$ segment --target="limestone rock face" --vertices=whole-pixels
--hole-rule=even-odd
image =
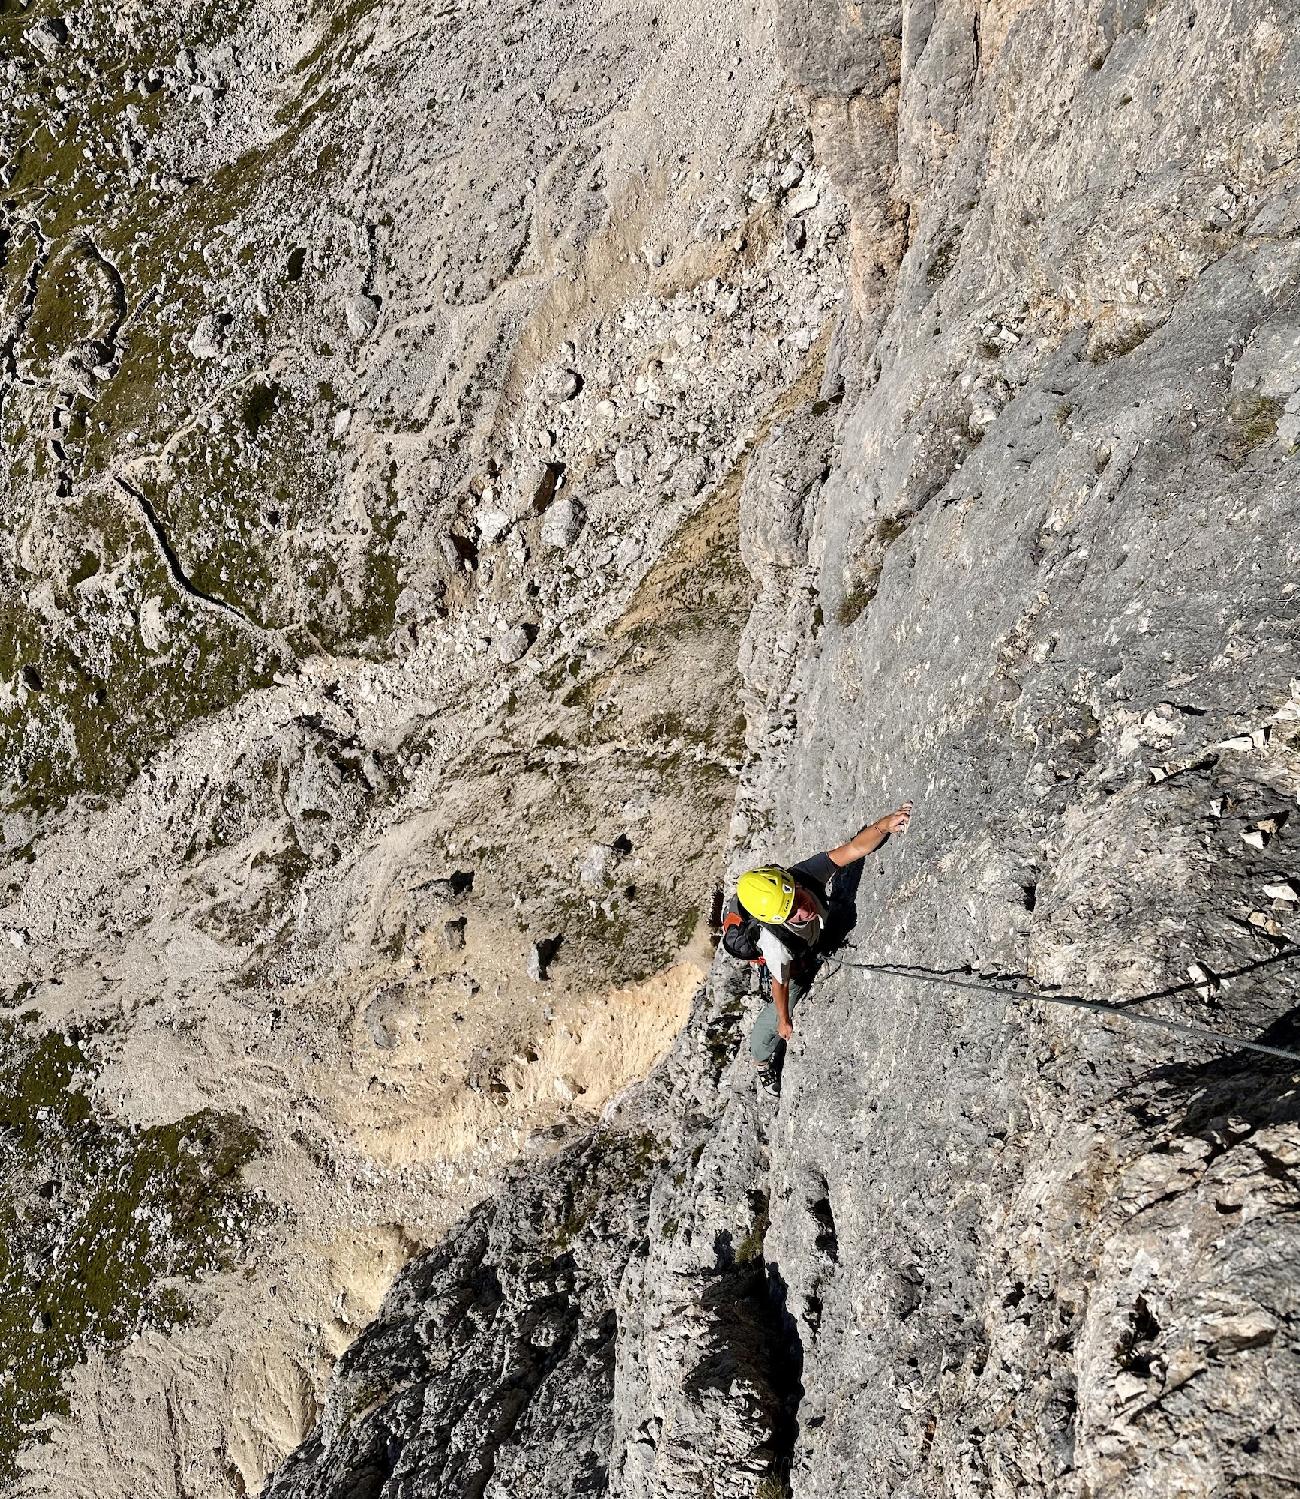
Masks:
[[[844,300],[848,207],[814,159],[809,103],[787,86],[772,18],[744,2],[668,9],[559,0],[510,16],[493,0],[369,0],[354,6],[83,0],[5,15],[0,74],[0,1016],[0,1073],[13,1080],[0,1131],[5,1312],[0,1317],[0,1488],[108,1499],[254,1494],[315,1423],[336,1361],[374,1314],[397,1268],[464,1217],[519,1154],[586,1130],[679,1034],[711,956],[701,925],[722,869],[748,734],[737,655],[757,589],[741,553],[738,498],[757,450],[818,391]],[[110,1210],[76,1183],[124,1180]]]
[[[729,870],[818,850],[904,798],[916,799],[914,822],[861,868],[852,941],[798,1011],[778,1106],[755,1100],[742,1037],[757,1000],[719,957],[672,1054],[585,1145],[510,1185],[495,1212],[562,1199],[574,1172],[648,1127],[671,1156],[634,1184],[605,1182],[610,1277],[585,1281],[581,1321],[613,1320],[608,1404],[577,1380],[571,1401],[535,1390],[525,1409],[538,1429],[582,1409],[606,1476],[577,1462],[557,1481],[554,1446],[483,1423],[475,1439],[510,1465],[476,1492],[765,1495],[1281,1495],[1300,1464],[1298,1299],[1300,1117],[1288,1063],[1006,993],[1054,988],[1298,1050],[1295,877],[1300,744],[1296,611],[1300,534],[1290,415],[1300,404],[1293,317],[1300,281],[1300,193],[1288,100],[1300,75],[1298,40],[1269,6],[815,5],[791,2],[777,16],[783,56],[814,120],[814,158],[852,209],[849,305],[818,386],[758,441],[740,491],[740,550],[758,595],[740,646],[750,750],[737,797]],[[275,1496],[350,1493],[349,1453],[383,1425],[422,1474],[437,1472],[439,1400],[415,1409],[409,1389],[331,1441],[329,1424],[275,1480]],[[383,1316],[418,1327],[428,1257],[399,1279]],[[455,1344],[458,1363],[509,1389],[487,1336]],[[347,1360],[379,1359],[384,1325],[364,1332]],[[862,962],[913,966],[916,977],[854,968]],[[555,1292],[513,1310],[516,1329]],[[562,1255],[533,1251],[553,1278]]]
[[[644,1236],[644,1192],[636,1187],[662,1165],[663,1145],[648,1134],[578,1145],[538,1170],[515,1170],[501,1193],[455,1229],[438,1249],[419,1259],[392,1289],[381,1314],[339,1363],[319,1429],[273,1480],[266,1494],[360,1492],[431,1496],[525,1492],[544,1498],[605,1492],[611,1435],[617,1323],[610,1308],[625,1266]]]
[[[0,1317],[0,1485],[43,1496],[732,1499],[1010,1499],[1273,1499],[1300,1473],[1300,1112],[1289,1062],[1020,996],[1081,995],[1299,1051],[1300,630],[1300,183],[1296,147],[1300,33],[1273,0],[957,0],[491,4],[79,4],[6,26],[0,321],[0,959],[7,1310]],[[745,1039],[759,996],[699,933],[715,883],[834,844],[907,798],[915,818],[845,883],[852,939],[797,1011],[778,1102],[756,1098]],[[105,1182],[132,1181],[111,1199],[126,1318],[78,1230]]]

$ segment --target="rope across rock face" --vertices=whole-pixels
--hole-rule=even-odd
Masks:
[[[1300,1052],[1228,1035],[1203,1025],[1141,1013],[1130,1008],[1135,1001],[1104,1000],[1009,986],[1003,983],[979,982],[909,964],[864,962],[832,957],[829,961],[839,968],[876,973],[980,993],[993,994],[1016,1001],[1038,1001],[1118,1016],[1138,1024],[1186,1035],[1221,1046],[1248,1050],[1286,1061],[1300,1068]],[[1280,961],[1300,956],[1300,947],[1293,947],[1275,955],[1270,961]],[[1178,986],[1162,994],[1200,987],[1197,983]],[[1152,994],[1143,998],[1162,997]]]

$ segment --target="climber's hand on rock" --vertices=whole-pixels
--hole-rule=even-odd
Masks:
[[[905,831],[908,825],[913,807],[913,803],[909,801],[893,812],[880,819],[878,826],[884,831],[891,834],[901,833]]]
[[[791,1039],[794,1033],[794,1028],[791,1020],[778,1020],[777,1029],[778,1036],[781,1040],[788,1041]]]
[[[848,842],[828,851],[828,856],[833,864],[841,868],[860,859],[873,852],[892,834],[902,833],[908,826],[913,806],[912,802],[908,801],[894,811],[878,818],[864,827]]]

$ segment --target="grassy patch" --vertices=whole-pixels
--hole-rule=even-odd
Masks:
[[[740,1043],[740,1025],[744,1015],[744,1002],[738,998],[726,1005],[708,1024],[704,1038],[705,1049],[709,1057],[714,1081],[720,1080],[722,1074],[735,1057]],[[697,1165],[703,1149],[702,1143],[693,1155],[692,1166]]]
[[[172,141],[184,155],[186,130],[175,125],[170,83],[145,96],[134,79],[171,61],[182,44],[192,47],[236,33],[250,10],[245,0],[218,5],[202,2],[179,15],[158,14],[144,33],[120,32],[111,9],[80,15],[73,42],[48,60],[28,56],[15,98],[7,194],[19,224],[8,245],[11,288],[35,276],[35,300],[15,342],[15,361],[31,381],[4,405],[3,461],[38,487],[68,482],[66,582],[53,573],[61,612],[52,620],[28,602],[47,577],[33,577],[11,556],[0,561],[0,681],[11,686],[16,671],[42,684],[0,712],[0,805],[44,813],[81,789],[119,793],[155,748],[195,718],[224,707],[286,665],[294,652],[240,633],[176,592],[139,517],[95,480],[196,414],[226,372],[196,364],[184,349],[214,277],[209,257],[236,249],[218,234],[261,191],[274,189],[270,152],[251,152],[180,191],[127,182],[119,139],[127,108],[147,137],[169,117]],[[186,528],[176,496],[151,494],[195,586],[261,617],[287,618],[307,588],[277,551],[281,535],[265,518],[295,490],[318,497],[318,511],[335,514],[328,477],[297,459],[306,447],[304,422],[282,415],[279,388],[266,381],[243,386],[218,416],[224,436],[203,430],[176,455],[193,530]],[[387,631],[398,591],[385,540],[356,539],[355,597],[337,633]],[[113,377],[65,392],[57,455],[50,453],[49,381],[70,351],[86,366],[116,351]],[[8,40],[22,59],[33,7],[15,19]],[[60,82],[70,95],[66,121],[52,116],[49,95]],[[38,222],[50,253],[41,266],[40,238],[24,226],[24,214]],[[21,534],[31,518],[20,510],[5,517],[13,534]],[[101,573],[112,573],[112,588],[81,587]],[[86,54],[98,61],[94,74],[81,74]],[[158,633],[163,645],[147,649],[143,638]]]
[[[340,452],[316,401],[289,381],[261,375],[286,328],[315,325],[317,296],[304,247],[251,209],[340,166],[350,137],[332,125],[324,163],[312,136],[332,108],[327,76],[363,42],[371,0],[319,12],[322,47],[305,65],[286,104],[280,138],[245,150],[212,170],[198,114],[175,106],[189,84],[165,76],[179,49],[237,37],[252,9],[247,0],[207,0],[123,30],[112,7],[78,13],[71,41],[46,60],[25,39],[36,16],[57,11],[39,0],[24,11],[0,9],[0,33],[16,60],[7,160],[0,167],[11,212],[5,313],[15,324],[14,359],[23,377],[0,413],[0,461],[16,479],[6,528],[21,536],[33,520],[27,494],[58,485],[67,556],[39,577],[26,573],[9,549],[0,559],[0,683],[14,689],[14,673],[30,667],[44,684],[0,712],[0,806],[45,813],[82,789],[118,795],[152,753],[190,723],[266,683],[307,648],[306,634],[284,643],[239,631],[177,592],[142,521],[103,479],[175,436],[171,469],[133,478],[153,505],[185,574],[195,587],[271,627],[304,625],[331,650],[380,652],[391,633],[401,584],[395,539],[402,516],[391,481],[364,499],[369,516],[346,515],[338,502]],[[273,310],[213,302],[214,286],[248,279],[278,261],[287,280],[267,279]],[[229,362],[200,359],[187,346],[204,315],[226,317]],[[69,354],[102,376],[69,383],[60,374]],[[57,616],[33,607],[32,596],[49,581],[59,594]],[[121,141],[129,109],[134,158],[128,163]],[[20,297],[31,276],[36,300],[24,317]],[[56,384],[63,415],[53,430],[50,413]]]
[[[679,947],[685,946],[691,939],[700,921],[700,913],[697,907],[692,906],[685,909],[678,919],[676,934],[676,940]]]
[[[255,1209],[241,1188],[240,1171],[257,1149],[258,1137],[243,1120],[206,1111],[170,1125],[137,1130],[100,1114],[87,1091],[93,1068],[76,1032],[38,1031],[18,1020],[0,1019],[0,1166],[6,1186],[0,1214],[0,1485],[13,1478],[16,1451],[42,1417],[67,1409],[62,1380],[93,1347],[118,1348],[142,1327],[173,1327],[189,1314],[180,1284],[230,1263]]]
[[[883,518],[877,525],[877,540],[882,547],[887,547],[904,534],[912,517],[912,512],[906,511],[895,516]]]
[[[555,1227],[549,1248],[556,1256],[567,1253],[590,1225],[600,1217],[602,1208],[617,1211],[616,1193],[637,1193],[668,1162],[665,1141],[649,1131],[636,1134],[606,1136],[593,1148],[599,1151],[599,1169],[595,1174],[586,1169],[578,1179],[581,1188],[569,1197],[563,1217]],[[608,1225],[602,1222],[597,1229],[601,1233],[608,1232]]]
[[[82,590],[68,596],[69,626],[56,629],[22,602],[30,579],[0,561],[0,589],[11,602],[0,610],[0,681],[39,679],[39,690],[29,690],[0,712],[0,807],[44,814],[81,789],[120,795],[150,754],[184,725],[233,702],[246,691],[268,682],[287,656],[275,641],[260,642],[179,596],[148,542],[120,518],[95,537],[96,550],[121,564],[119,590],[111,593]],[[150,599],[156,600],[167,643],[159,653],[148,649],[139,629],[140,609]],[[71,571],[74,576],[86,568],[85,552]]]

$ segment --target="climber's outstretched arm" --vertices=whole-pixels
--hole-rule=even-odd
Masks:
[[[843,867],[864,857],[880,846],[891,833],[900,833],[905,830],[912,811],[912,804],[909,800],[896,810],[863,827],[851,840],[829,851],[829,857],[836,866]]]
[[[789,998],[789,986],[773,977],[771,984],[772,997],[777,1013],[777,1034],[780,1039],[789,1041],[793,1035],[793,1028]]]

